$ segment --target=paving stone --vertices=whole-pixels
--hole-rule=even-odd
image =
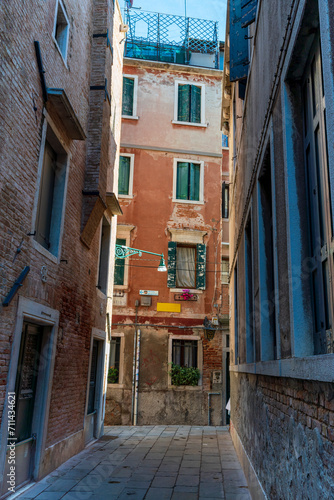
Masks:
[[[36,497],[38,500],[59,500],[64,496],[64,492],[56,492],[48,491],[50,492],[44,491]]]
[[[78,483],[78,480],[74,479],[64,479],[60,478],[62,479],[57,479],[54,483],[49,486],[46,491],[49,492],[66,492],[70,490],[74,486]]]
[[[199,478],[197,474],[197,476],[179,475],[178,476],[176,481],[176,485],[189,486],[197,486],[199,483]]]
[[[128,499],[135,500],[143,500],[146,494],[147,490],[148,489],[139,489],[125,488],[122,492],[117,498],[119,499],[117,500],[130,500]]]
[[[224,494],[223,487],[222,483],[204,482],[206,483],[202,482],[200,483],[199,492],[200,496],[210,499],[215,498],[224,498]]]
[[[170,500],[173,493],[173,489],[171,488],[159,488],[151,487],[148,491],[145,497],[145,500]]]
[[[175,484],[176,480],[176,476],[175,474],[172,476],[156,476],[153,481],[151,486],[153,487],[160,488],[158,487],[167,488],[172,488]]]

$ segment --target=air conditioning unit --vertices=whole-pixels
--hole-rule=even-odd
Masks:
[[[125,33],[129,30],[129,26],[126,24],[121,23],[120,26],[120,32],[124,32]]]

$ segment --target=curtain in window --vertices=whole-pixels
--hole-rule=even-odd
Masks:
[[[196,267],[195,254],[195,248],[191,247],[177,247],[176,272],[176,287],[193,288],[196,286],[195,277],[196,273],[195,272]]]
[[[190,118],[190,122],[195,123],[201,123],[201,87],[199,87],[192,85],[191,88],[191,107]]]
[[[130,168],[130,157],[120,156],[119,176],[118,185],[118,194],[124,195],[128,195],[129,194],[129,190]]]
[[[114,281],[115,286],[116,285],[123,285],[124,283],[124,279],[125,263],[124,259],[115,259]],[[116,244],[121,245],[126,245],[126,240],[117,238],[116,240]]]
[[[134,79],[130,78],[123,77],[123,87],[122,108],[122,115],[133,116],[133,109],[134,87]]]

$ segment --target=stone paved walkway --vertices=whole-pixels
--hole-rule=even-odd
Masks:
[[[68,461],[47,477],[24,492],[17,499],[59,500],[102,500],[106,499],[135,500],[206,500],[210,499],[241,500],[251,500],[246,481],[237,457],[227,427],[166,426],[152,426],[132,427],[119,426],[105,428],[106,435],[100,440],[96,442]]]

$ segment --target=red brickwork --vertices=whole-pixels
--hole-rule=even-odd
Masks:
[[[39,40],[47,86],[64,89],[86,135],[92,134],[97,147],[104,150],[104,172],[98,187],[105,192],[109,151],[105,137],[110,136],[110,109],[108,101],[104,101],[104,92],[95,92],[99,97],[101,112],[96,118],[93,129],[87,129],[89,114],[89,95],[93,25],[92,12],[96,2],[67,0],[65,4],[70,24],[70,33],[66,66],[52,37],[56,0],[35,3],[14,1],[0,3],[0,17],[2,25],[0,56],[3,62],[2,71],[0,116],[2,125],[0,131],[1,154],[0,199],[0,296],[1,302],[8,293],[24,266],[30,265],[30,273],[10,305],[1,309],[0,348],[0,417],[3,409],[19,295],[60,311],[60,317],[46,446],[51,445],[83,428],[86,400],[90,342],[93,327],[104,330],[106,299],[96,288],[99,252],[99,230],[95,234],[89,251],[80,240],[84,181],[85,181],[87,148],[85,141],[71,141],[57,116],[48,108],[62,142],[69,152],[70,158],[62,243],[59,263],[35,249],[34,235],[29,235],[35,226],[33,211],[38,185],[38,168],[44,120],[42,92],[34,48],[34,40]],[[103,25],[98,28],[112,36],[112,15],[113,1],[101,0],[98,6],[103,14]],[[101,67],[109,67],[108,81],[110,86],[110,71],[111,55],[105,38],[97,38],[102,47],[97,56],[101,61]],[[47,282],[41,282],[41,266],[47,267]],[[97,83],[104,85],[104,77]]]

